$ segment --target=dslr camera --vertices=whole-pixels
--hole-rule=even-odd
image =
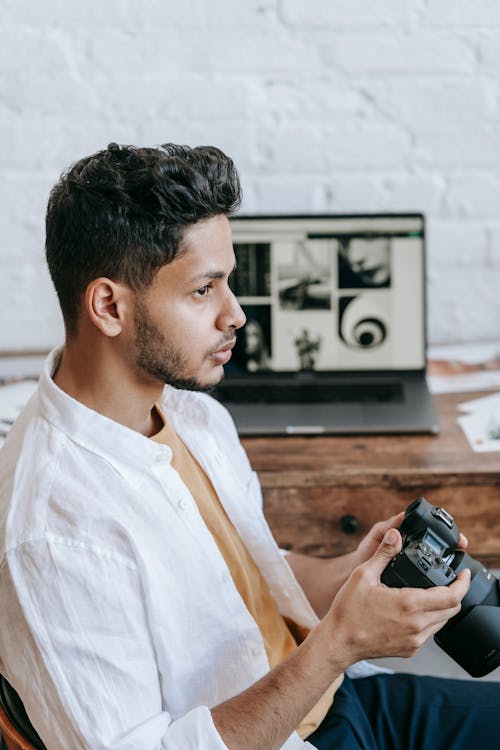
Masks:
[[[449,585],[463,568],[469,568],[471,572],[471,585],[462,602],[461,611],[447,622],[434,637],[435,642],[455,661],[473,677],[482,677],[500,665],[500,581],[479,562],[462,550],[456,550],[460,532],[451,515],[441,507],[435,507],[421,496],[406,508],[404,519],[399,529],[403,537],[403,546],[401,552],[387,566],[381,577],[383,583],[391,587],[428,588],[439,585]]]

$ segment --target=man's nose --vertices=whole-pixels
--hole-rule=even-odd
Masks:
[[[229,290],[226,305],[224,310],[221,314],[221,324],[218,326],[223,330],[228,328],[232,328],[236,330],[242,327],[246,321],[246,316],[242,308],[232,290]]]

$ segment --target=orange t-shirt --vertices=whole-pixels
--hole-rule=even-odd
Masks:
[[[172,452],[172,466],[176,470],[195,500],[204,521],[215,540],[231,574],[236,587],[245,604],[260,630],[271,669],[281,662],[296,648],[297,644],[285,620],[280,614],[276,603],[269,590],[268,585],[226,513],[207,475],[167,421],[164,415],[158,408],[158,412],[164,424],[163,428],[151,439],[169,446]],[[301,723],[297,731],[303,739],[315,730],[326,714],[333,700],[334,691],[341,685],[341,676],[332,685]]]

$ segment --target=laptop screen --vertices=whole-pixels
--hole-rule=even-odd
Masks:
[[[240,332],[226,375],[244,375],[255,373],[315,371],[319,372],[348,371],[392,371],[419,370],[425,368],[425,298],[424,217],[419,214],[399,215],[241,217],[231,219],[237,266],[230,283],[247,316],[247,323]]]

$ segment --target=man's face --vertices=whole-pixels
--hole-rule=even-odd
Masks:
[[[362,281],[368,285],[378,286],[387,282],[390,275],[390,259],[388,243],[385,239],[365,241],[353,239],[349,244],[347,252],[347,259],[352,269],[359,277]]]
[[[150,287],[136,296],[134,341],[135,345],[135,363],[142,371],[164,383],[192,390],[210,390],[223,378],[223,365],[229,361],[237,330],[245,323],[245,315],[228,285],[228,278],[233,269],[235,261],[230,226],[226,216],[218,216],[195,224],[185,231],[183,243],[184,252],[172,262],[159,270]]]

